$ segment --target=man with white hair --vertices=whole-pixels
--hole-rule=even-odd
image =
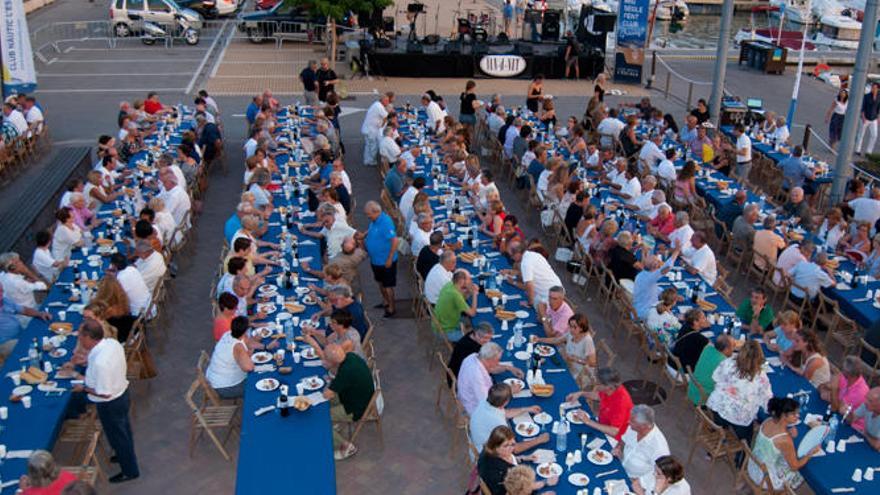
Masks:
[[[413,179],[412,183],[406,189],[402,195],[398,206],[404,221],[404,226],[410,226],[412,222],[414,213],[413,206],[415,196],[424,189],[426,185],[426,179],[420,176]]]
[[[303,230],[302,233],[309,236],[319,238],[323,237],[326,241],[327,255],[329,259],[335,258],[342,250],[342,245],[344,240],[354,235],[356,230],[343,221],[340,221],[336,216],[337,212],[333,205],[327,204],[322,204],[318,210],[318,217],[322,227],[320,231],[316,233]]]
[[[0,284],[3,288],[5,297],[20,306],[38,308],[34,292],[47,290],[47,285],[38,278],[37,274],[24,264],[17,253],[9,252],[0,255]],[[32,318],[21,313],[18,317],[20,324],[24,329]]]
[[[156,288],[161,281],[166,272],[167,268],[164,258],[161,253],[154,250],[149,241],[138,241],[134,251],[137,258],[134,263],[135,268],[140,272],[145,283],[151,294],[154,294]]]
[[[173,217],[176,227],[180,227],[191,208],[191,202],[188,194],[184,188],[178,181],[176,176],[169,166],[160,170],[160,180],[165,190],[158,195],[164,202],[167,210]],[[190,228],[188,224],[183,228]]]
[[[429,303],[436,304],[440,291],[447,283],[451,281],[456,267],[457,260],[455,252],[450,249],[441,252],[439,262],[432,267],[425,280],[424,287],[424,294]]]
[[[640,213],[646,214],[653,206],[653,194],[655,190],[657,179],[652,175],[648,175],[641,179],[641,191],[639,195],[629,199],[625,206],[627,209],[634,210]]]
[[[394,92],[388,92],[384,94],[367,109],[361,129],[361,133],[365,139],[364,158],[363,156],[365,166],[375,166],[378,153],[378,149],[380,134],[382,128],[389,113],[389,107],[393,102],[394,96]]]
[[[861,223],[866,222],[870,224],[873,232],[873,227],[880,218],[880,186],[872,188],[870,197],[861,197],[851,200],[848,204],[854,211],[852,224],[855,228]]]
[[[630,416],[629,427],[613,450],[613,455],[620,458],[627,475],[634,484],[638,483],[646,493],[651,493],[655,486],[655,461],[660,457],[670,454],[669,446],[664,435],[656,425],[654,411],[649,405],[639,404],[632,408]]]
[[[434,230],[434,223],[433,218],[430,213],[422,213],[418,215],[417,221],[411,225],[409,230],[411,253],[414,256],[418,256],[422,248],[430,243],[430,235]]]
[[[704,233],[700,231],[693,234],[690,246],[682,250],[682,258],[687,264],[687,271],[692,274],[699,274],[710,286],[714,285],[717,278],[717,268],[716,259],[714,253],[707,243],[705,237]]]
[[[691,246],[691,239],[694,234],[694,230],[689,224],[689,217],[688,212],[680,211],[675,214],[674,224],[675,228],[668,236],[669,243],[674,248],[679,248],[683,251]]]
[[[382,132],[382,137],[379,143],[379,152],[380,156],[390,163],[395,163],[399,158],[401,154],[401,150],[393,136],[394,132],[394,128],[390,126],[386,126]]]
[[[345,166],[342,157],[338,157],[333,160],[332,167],[333,172],[339,174],[343,184],[347,190],[350,196],[353,190],[350,178],[345,169]]]
[[[414,146],[401,153],[399,160],[406,162],[406,169],[412,171],[416,168],[416,161],[419,157],[421,153],[421,147],[417,146]]]
[[[657,305],[661,291],[659,283],[661,278],[665,276],[671,269],[679,254],[679,250],[675,249],[665,263],[655,255],[650,254],[643,259],[643,268],[636,276],[634,280],[633,291],[633,306],[639,318],[645,319],[650,309]]]
[[[663,138],[663,134],[657,130],[653,131],[649,140],[644,143],[640,151],[638,160],[641,171],[656,172],[658,163],[665,159],[665,154],[660,148]]]
[[[437,135],[442,134],[445,130],[444,118],[445,116],[443,111],[437,102],[433,101],[429,94],[422,94],[421,101],[427,116],[427,121],[434,134]]]
[[[496,342],[488,342],[482,345],[478,353],[471,354],[463,360],[457,378],[457,391],[458,397],[468,416],[472,415],[479,404],[486,399],[493,382],[490,375],[509,371],[519,378],[523,378],[523,372],[516,367],[505,365],[500,365],[503,350]],[[518,393],[521,388],[518,384],[511,387],[513,394]]]
[[[492,134],[493,135],[497,135],[501,128],[504,124],[506,119],[506,112],[503,106],[499,106],[487,117],[487,123]]]

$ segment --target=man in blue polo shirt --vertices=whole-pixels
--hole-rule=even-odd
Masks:
[[[254,124],[256,117],[262,107],[263,99],[262,95],[257,95],[253,97],[253,98],[251,103],[247,106],[246,113],[246,118],[249,124],[252,125]]]
[[[396,234],[396,228],[390,216],[383,212],[379,204],[373,200],[365,204],[365,213],[370,222],[367,232],[358,234],[364,241],[365,247],[368,253],[375,281],[379,284],[384,303],[376,306],[378,308],[385,307],[384,317],[392,317],[395,313],[394,287],[396,286],[397,260],[397,251],[399,240]]]

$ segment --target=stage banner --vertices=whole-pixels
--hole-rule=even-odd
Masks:
[[[617,40],[615,58],[614,80],[620,82],[641,83],[647,36],[649,9],[649,0],[620,0],[617,27]]]
[[[23,6],[23,0],[0,0],[0,55],[2,61],[2,90],[4,97],[16,93],[30,93],[36,89],[36,75],[26,18]]]

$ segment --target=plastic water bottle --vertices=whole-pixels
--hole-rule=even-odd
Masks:
[[[734,339],[739,340],[741,335],[741,326],[738,322],[734,322],[731,334]]]
[[[28,353],[29,367],[40,367],[40,357],[41,351],[37,339],[33,338],[32,346],[29,348]]]
[[[837,414],[833,414],[829,421],[829,430],[827,435],[826,440],[830,440],[832,441],[836,440],[836,436],[839,424],[839,419]]]
[[[556,450],[560,452],[565,452],[567,449],[567,434],[569,429],[569,425],[567,419],[561,414],[561,418],[558,424],[556,439]]]

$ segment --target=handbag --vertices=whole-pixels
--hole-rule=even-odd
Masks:
[[[552,209],[546,209],[542,210],[540,215],[541,221],[543,227],[549,227],[553,225],[554,217],[554,213]]]

